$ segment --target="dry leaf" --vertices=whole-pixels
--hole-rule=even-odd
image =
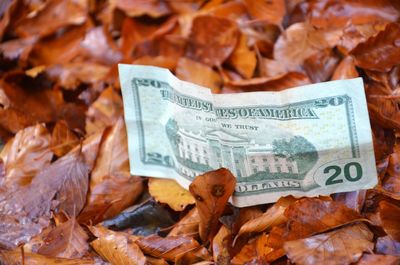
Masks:
[[[168,204],[173,210],[178,211],[183,211],[187,206],[196,203],[190,192],[181,187],[175,180],[170,179],[166,179],[150,178],[148,184],[149,192],[151,196],[152,196],[159,202]]]
[[[257,63],[256,53],[248,48],[248,39],[245,34],[241,34],[236,48],[228,59],[228,63],[234,67],[243,77],[247,79],[252,77],[256,67]]]
[[[17,249],[12,251],[4,250],[0,250],[0,261],[8,265],[18,265],[22,264],[37,265],[94,265],[97,263],[93,260],[89,259],[72,259],[56,258],[48,257],[41,255],[33,253],[25,253],[22,255],[21,251]]]
[[[134,238],[128,234],[120,232],[116,232],[100,227],[91,227],[91,231],[99,238],[91,242],[91,246],[107,261],[114,265],[143,265],[147,264],[146,258],[140,249],[134,241]]]
[[[198,234],[199,229],[199,225],[200,219],[197,208],[195,207],[186,214],[179,222],[174,225],[173,229],[169,232],[168,236],[177,236],[182,235],[194,237]]]
[[[211,88],[213,92],[218,92],[221,86],[222,82],[220,75],[216,72],[209,66],[199,62],[194,61],[187,58],[183,57],[179,59],[176,70],[176,75],[179,79],[191,82],[207,88]]]
[[[251,264],[268,264],[267,259],[268,255],[272,252],[272,248],[267,247],[268,235],[264,233],[257,237],[250,240],[231,261],[232,265]]]
[[[109,87],[103,91],[97,99],[89,108],[87,112],[86,123],[86,132],[89,134],[96,132],[110,126],[114,125],[123,112],[123,105],[121,97],[113,87]]]
[[[296,201],[293,197],[289,196],[290,197],[284,197],[280,198],[277,202],[262,215],[254,219],[250,220],[241,226],[239,231],[236,236],[235,241],[239,237],[244,234],[261,232],[271,228],[271,227],[279,225],[287,221],[287,219],[284,213],[288,206]]]
[[[148,15],[152,17],[158,17],[166,15],[170,12],[167,4],[162,1],[158,0],[149,0],[145,1],[139,0],[116,0],[116,7],[124,11],[127,15],[132,17],[144,15]]]
[[[354,59],[352,57],[348,56],[343,59],[342,60],[338,65],[335,70],[333,74],[332,79],[333,80],[349,79],[358,77],[359,75],[357,71],[354,63]]]
[[[329,80],[335,70],[336,67],[339,60],[337,56],[335,56],[331,49],[326,49],[315,54],[306,59],[303,66],[305,71],[310,78],[312,82],[316,83],[325,81]]]
[[[315,233],[322,232],[354,221],[361,220],[361,216],[355,211],[338,202],[332,201],[327,201],[317,198],[306,198],[297,201],[286,208],[284,215],[288,218],[288,222],[284,227],[274,226],[269,236],[268,245],[274,248],[279,248],[287,241],[293,240],[306,237]]]
[[[364,223],[358,223],[328,233],[316,235],[308,238],[291,241],[289,241],[284,244],[284,248],[289,259],[297,264],[302,265],[322,264],[331,265],[337,264],[338,265],[349,264],[357,261],[362,256],[363,252],[372,252],[373,248],[373,243],[371,242],[373,238],[373,234]]]
[[[52,257],[65,258],[82,258],[90,248],[87,242],[88,237],[85,231],[79,225],[74,217],[58,226],[47,234],[47,235],[44,239],[44,244],[38,249],[37,253],[43,255]]]
[[[165,238],[156,235],[152,235],[147,237],[138,239],[136,242],[145,254],[160,258],[163,258],[169,261],[174,261],[180,256],[184,254],[189,252],[198,250],[203,248],[197,241],[190,237],[186,236],[169,236]]]
[[[399,256],[400,256],[400,242],[394,240],[389,236],[383,236],[385,237],[380,237],[377,239],[376,248],[376,252],[380,254]]]
[[[360,67],[371,70],[385,72],[389,71],[393,66],[397,64],[400,59],[400,24],[393,23],[386,26],[385,30],[381,31],[375,36],[370,38],[365,42],[360,44],[354,48],[351,52],[355,59],[355,64]]]
[[[236,179],[229,170],[222,168],[217,170],[208,172],[195,178],[189,188],[196,201],[196,206],[198,210],[200,218],[199,232],[201,240],[206,241],[211,240],[214,235],[217,231],[219,222],[218,219],[222,214],[228,201],[234,190]]]
[[[55,126],[52,133],[51,142],[51,149],[54,153],[56,156],[60,157],[64,155],[69,152],[72,148],[79,144],[79,140],[77,136],[70,130],[65,122],[66,121],[58,121]]]
[[[382,227],[387,234],[393,239],[397,241],[400,241],[400,207],[398,207],[398,206],[383,200],[384,201],[380,201],[379,206],[379,214],[382,225]]]
[[[223,224],[220,229],[213,239],[212,244],[213,258],[216,263],[220,265],[229,265],[230,263],[230,255],[228,249],[229,240],[227,237],[231,235],[230,231]]]
[[[187,57],[211,66],[220,66],[229,56],[233,51],[238,40],[239,34],[236,24],[230,20],[214,16],[202,15],[204,16],[197,16],[193,21],[187,49],[186,53]]]
[[[96,164],[92,171],[88,196],[88,201],[79,218],[80,222],[86,223],[90,220],[97,223],[105,219],[113,217],[133,203],[141,193],[143,188],[142,179],[138,177],[130,175],[126,131],[124,121],[121,116],[112,128],[107,129],[99,151],[99,154],[96,160]]]
[[[1,178],[1,185],[4,185],[8,188],[16,188],[19,186],[24,186],[30,184],[33,177],[44,168],[49,165],[53,154],[50,150],[50,136],[46,128],[41,124],[26,128],[18,132],[13,139],[9,140],[1,152],[0,157],[4,164],[4,169],[5,173],[4,178]]]
[[[283,18],[286,12],[286,7],[285,0],[272,0],[268,1],[260,0],[244,0],[245,5],[248,11],[253,18],[258,20],[263,21],[280,26],[281,26]]]

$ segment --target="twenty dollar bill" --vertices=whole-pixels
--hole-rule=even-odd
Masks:
[[[240,207],[276,201],[279,197],[291,194],[295,196],[311,196],[371,188],[378,183],[370,127],[362,78],[321,83],[294,88],[278,92],[257,92],[233,94],[212,94],[209,89],[190,83],[179,80],[166,69],[148,66],[123,65],[119,67],[128,137],[131,174],[138,175],[174,179],[186,188],[196,176],[208,171],[224,167],[229,169],[237,178],[237,184],[232,200],[233,204]]]

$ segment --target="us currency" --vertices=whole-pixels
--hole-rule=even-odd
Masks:
[[[119,64],[119,73],[122,90],[127,131],[131,174],[154,177],[174,179],[183,186],[187,188],[195,177],[205,172],[224,167],[229,169],[238,179],[231,203],[239,207],[274,202],[280,197],[288,195],[301,196],[313,196],[371,188],[377,184],[377,177],[370,126],[363,83],[361,78],[320,83],[293,88],[278,92],[258,92],[231,94],[213,94],[209,89],[178,79],[166,69],[148,66],[139,66]]]

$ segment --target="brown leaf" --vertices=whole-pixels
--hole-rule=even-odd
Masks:
[[[283,18],[286,12],[286,7],[285,0],[274,0],[270,1],[258,0],[244,0],[245,5],[248,11],[253,18],[258,20],[263,21],[280,26],[281,26]]]
[[[97,157],[96,164],[91,174],[90,185],[87,204],[79,217],[79,221],[86,223],[91,220],[93,223],[97,223],[105,219],[113,217],[132,204],[138,197],[141,193],[143,188],[142,179],[138,177],[130,175],[129,168],[129,164],[127,139],[124,121],[121,116],[112,128],[107,129]]]
[[[289,259],[299,265],[305,264],[309,265],[316,264],[323,264],[332,265],[336,264],[340,265],[345,264],[349,264],[357,261],[364,252],[372,252],[373,248],[373,243],[371,242],[373,238],[373,234],[364,223],[357,223],[328,233],[316,235],[308,238],[291,241],[289,241],[284,244],[284,248]]]
[[[200,218],[199,232],[201,240],[206,241],[211,240],[217,231],[219,222],[218,219],[222,214],[228,201],[234,190],[236,182],[236,179],[229,170],[222,168],[217,170],[208,172],[195,178],[190,185],[189,189],[196,201],[196,206],[198,210]]]
[[[106,260],[112,264],[117,265],[143,265],[147,264],[146,258],[138,246],[138,245],[133,241],[137,239],[126,233],[120,232],[116,232],[100,227],[91,227],[91,231],[99,238],[91,242],[91,246],[95,249],[95,251],[99,254]]]
[[[389,236],[383,236],[385,237],[380,237],[377,239],[376,246],[376,252],[380,254],[399,256],[400,256],[400,242],[394,240]]]
[[[169,232],[168,236],[177,236],[182,235],[194,237],[198,234],[199,229],[199,225],[200,219],[197,208],[196,207],[191,210],[178,222],[174,225],[173,229]]]
[[[395,198],[400,198],[400,169],[398,166],[400,162],[400,158],[398,153],[394,152],[393,154],[389,155],[388,160],[388,165],[386,171],[384,172],[384,176],[381,182],[382,189],[389,195],[390,195]]]
[[[230,263],[230,254],[228,250],[229,239],[227,238],[231,233],[223,224],[213,239],[212,244],[213,258],[216,263],[220,265],[229,265]]]
[[[256,67],[257,63],[256,53],[248,47],[248,39],[245,34],[241,34],[237,45],[235,49],[228,59],[228,63],[234,67],[243,77],[248,79],[252,77]]]
[[[287,28],[284,34],[282,34],[275,43],[274,48],[274,59],[283,63],[289,71],[296,71],[300,70],[300,67],[305,60],[311,56],[325,49],[334,47],[338,42],[342,33],[342,30],[321,30],[313,28],[312,26],[306,23],[296,23]]]
[[[211,88],[213,92],[218,92],[222,84],[221,76],[216,72],[209,66],[192,60],[184,57],[179,59],[176,70],[176,76],[180,79],[194,83],[207,88]]]
[[[323,82],[329,80],[335,70],[337,64],[340,59],[336,56],[335,56],[331,49],[326,49],[311,56],[305,60],[304,65],[304,69],[307,74],[314,83]]]
[[[306,198],[295,202],[286,209],[284,214],[288,219],[288,223],[284,228],[277,226],[273,228],[269,236],[268,245],[274,248],[278,248],[283,246],[284,242],[306,237],[316,233],[322,232],[357,220],[361,220],[361,216],[355,211],[346,207],[346,206],[341,203],[333,201],[327,201],[317,198]]]
[[[95,102],[94,101],[87,111],[86,120],[86,130],[87,134],[91,134],[114,124],[115,124],[119,117],[122,116],[123,110],[123,105],[121,97],[114,88],[110,86],[102,92]]]
[[[400,241],[400,207],[397,206],[384,200],[379,202],[379,213],[380,219],[382,223],[382,227],[389,236],[393,239],[397,241]]]
[[[355,64],[360,67],[371,70],[385,72],[389,71],[394,65],[397,65],[400,58],[400,24],[394,23],[390,23],[384,30],[380,32],[375,36],[370,38],[365,42],[360,44],[354,48],[351,52],[355,59]]]
[[[78,144],[79,144],[79,138],[70,130],[65,122],[66,121],[58,121],[55,126],[52,133],[51,142],[51,149],[54,153],[56,155],[59,157],[63,156],[67,153]]]
[[[357,71],[354,63],[354,59],[350,56],[343,58],[342,60],[338,65],[335,70],[331,79],[334,80],[349,79],[358,77],[359,75]]]
[[[156,235],[152,235],[147,237],[138,239],[136,242],[145,254],[160,258],[163,258],[169,261],[174,261],[181,256],[186,253],[199,250],[200,249],[204,249],[197,241],[190,237],[186,236],[169,236],[165,238]],[[203,257],[207,259],[207,255]],[[208,254],[207,250],[205,253]]]
[[[55,208],[53,199],[56,195],[58,203],[57,208],[72,217],[77,215],[84,205],[86,198],[89,168],[84,161],[81,153],[71,152],[50,165],[35,176],[29,186],[23,187],[14,192],[9,192],[4,195],[4,198],[0,198],[0,244],[11,247],[27,241],[32,236],[39,234],[42,228],[48,225],[48,221],[50,216],[50,210]]]
[[[185,189],[179,185],[176,181],[172,179],[168,179],[150,178],[148,182],[148,187],[150,195],[154,197],[157,202],[165,203],[169,205],[173,210],[178,211],[183,211],[187,205],[195,204],[195,201],[191,194]]]
[[[88,237],[85,231],[80,227],[75,218],[71,218],[71,219],[60,225],[51,231],[47,235],[44,239],[45,244],[38,249],[37,253],[47,256],[62,258],[82,258],[90,248],[87,242]]]
[[[290,196],[288,197],[284,197],[280,198],[277,202],[262,215],[254,219],[250,220],[241,226],[239,231],[236,236],[235,241],[239,237],[244,234],[261,232],[270,229],[274,226],[279,225],[287,221],[287,219],[284,213],[287,207],[297,200]]]
[[[5,176],[1,179],[2,183],[1,184],[13,189],[30,184],[32,180],[32,178],[44,168],[50,164],[53,155],[50,149],[50,136],[46,128],[41,124],[26,128],[18,132],[15,137],[9,140],[1,152],[0,157],[4,164]]]
[[[87,15],[85,6],[82,6],[81,3],[72,1],[52,0],[46,4],[44,8],[39,11],[35,16],[28,16],[21,20],[18,24],[16,28],[16,33],[23,37],[28,37],[38,35],[44,36],[52,33],[62,27],[70,25],[78,25],[83,23],[87,20]]]
[[[186,54],[190,58],[211,66],[220,66],[229,56],[233,51],[238,41],[239,33],[236,24],[230,20],[214,16],[204,15],[201,16],[197,16],[193,21]]]
[[[360,260],[358,261],[357,265],[374,265],[378,264],[393,265],[398,265],[400,262],[400,257],[393,256],[387,255],[366,254],[365,254],[364,254]]]
[[[251,239],[230,262],[234,265],[245,264],[267,264],[267,256],[272,252],[272,248],[267,247],[268,235],[264,233],[255,238]]]
[[[334,200],[342,203],[347,206],[347,207],[356,211],[359,213],[361,212],[362,208],[364,205],[367,191],[365,190],[358,190],[356,191],[350,192],[338,193],[333,195]]]
[[[48,257],[41,255],[33,253],[26,253],[22,254],[20,250],[12,250],[14,251],[2,250],[0,248],[0,261],[8,265],[18,265],[22,264],[37,265],[96,265],[95,261],[90,259],[72,259],[56,258]]]
[[[396,22],[400,16],[400,12],[398,8],[399,7],[396,1],[386,0],[379,1],[369,0],[363,0],[362,2],[355,0],[341,0],[337,1],[331,0],[316,1],[311,1],[310,16],[311,23],[318,28],[343,27],[350,22],[353,24],[364,24],[369,23],[372,21],[389,21]]]

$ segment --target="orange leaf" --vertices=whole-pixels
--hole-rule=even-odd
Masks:
[[[272,252],[272,248],[267,247],[268,236],[264,233],[257,237],[250,240],[231,261],[232,265],[251,264],[267,264],[267,256]]]
[[[168,236],[177,236],[182,235],[194,237],[198,234],[199,228],[199,222],[200,222],[197,208],[194,208],[186,214],[179,222],[174,225],[173,229],[169,232]]]
[[[286,7],[285,0],[271,0],[267,1],[263,0],[244,0],[244,2],[248,11],[252,17],[258,20],[264,21],[279,26],[281,26],[283,18],[286,13]]]
[[[122,10],[129,16],[133,17],[137,16],[148,15],[155,18],[166,15],[170,13],[168,6],[165,2],[158,0],[145,0],[147,1],[139,0],[116,0],[116,7]]]
[[[220,229],[213,239],[212,245],[213,257],[214,261],[218,264],[230,264],[230,255],[228,249],[229,240],[227,237],[232,234],[231,233],[223,224]]]
[[[255,52],[249,49],[248,44],[248,39],[245,34],[241,34],[239,40],[238,44],[235,49],[231,55],[228,59],[228,63],[232,65],[242,76],[248,79],[252,77],[257,64],[257,60]]]
[[[67,153],[75,146],[79,143],[79,140],[77,136],[68,128],[67,124],[63,121],[58,121],[55,126],[52,133],[51,144],[51,149],[54,153],[56,155],[59,157],[63,156]]]
[[[393,239],[397,241],[400,241],[400,207],[397,206],[384,200],[379,202],[379,213],[380,219],[382,223],[382,227],[389,236]]]
[[[193,21],[186,54],[188,57],[211,66],[220,66],[229,56],[233,51],[238,40],[239,34],[236,24],[230,20],[214,16],[204,15],[200,16],[197,16]]]
[[[211,171],[197,177],[193,180],[189,188],[196,201],[196,206],[198,210],[200,218],[199,234],[201,239],[205,241],[211,240],[217,231],[218,228],[219,218],[222,214],[226,206],[228,201],[234,190],[236,182],[236,179],[229,170],[222,168],[217,170]]]
[[[399,257],[387,255],[364,254],[360,260],[358,261],[357,265],[374,265],[379,264],[392,265],[396,265],[400,264],[400,257]]]
[[[342,60],[337,67],[333,74],[332,79],[333,80],[349,79],[358,77],[359,75],[357,71],[354,63],[354,59],[352,57],[348,56],[343,59]]]
[[[299,265],[321,265],[319,264],[336,265],[349,264],[357,261],[362,256],[363,252],[372,252],[374,246],[372,242],[373,234],[364,223],[358,223],[328,233],[316,235],[308,238],[293,241],[289,241],[284,244],[284,248],[289,259]]]

